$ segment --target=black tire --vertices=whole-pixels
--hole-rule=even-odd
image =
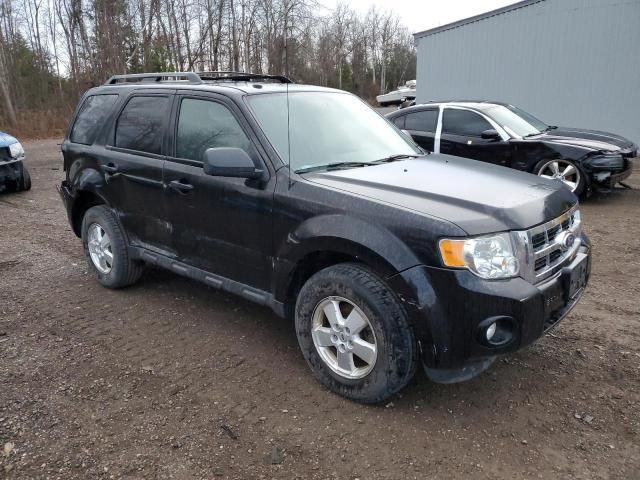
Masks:
[[[129,257],[126,236],[115,215],[111,209],[104,205],[100,205],[90,208],[84,215],[81,228],[84,251],[90,271],[94,274],[101,285],[113,289],[124,288],[137,282],[143,273],[144,264]],[[94,224],[99,225],[110,238],[110,247],[113,258],[111,264],[110,271],[106,273],[100,271],[92,259],[88,243],[88,229]]]
[[[414,375],[417,362],[417,348],[413,332],[401,303],[382,279],[367,269],[357,264],[345,263],[326,268],[312,276],[301,289],[296,304],[295,326],[300,348],[315,377],[333,392],[355,401],[366,403],[378,403],[384,401],[407,385]],[[343,297],[357,306],[367,317],[374,333],[378,353],[372,370],[362,378],[356,379],[347,378],[335,372],[320,355],[312,337],[313,316],[316,308],[323,300],[334,296]]]
[[[566,159],[558,159],[558,161],[572,166],[575,168],[579,175],[577,187],[573,191],[574,194],[579,197],[583,195],[587,191],[588,181],[587,177],[585,173],[582,168],[577,165],[574,161]],[[552,160],[549,159],[544,159],[539,162],[535,165],[533,172],[534,174],[539,175],[544,166]]]
[[[31,179],[30,174],[26,167],[23,166],[23,171],[21,180],[20,185],[20,189],[24,191],[29,191],[31,188]]]

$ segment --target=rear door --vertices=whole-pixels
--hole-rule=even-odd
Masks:
[[[175,123],[172,129],[171,154],[167,159],[164,170],[165,204],[172,230],[172,251],[179,260],[202,269],[262,290],[269,290],[271,266],[273,192],[275,187],[275,176],[271,175],[268,181],[261,181],[211,176],[204,173],[203,167],[204,153],[208,148],[227,147],[241,148],[268,169],[261,152],[253,141],[251,130],[238,107],[224,96],[202,93],[186,92],[176,96],[172,117]]]
[[[439,108],[429,108],[423,110],[411,112],[406,115],[404,121],[404,128],[412,137],[417,144],[425,150],[431,152],[435,152],[435,142],[439,113]]]
[[[105,194],[117,212],[132,244],[163,252],[168,250],[170,238],[163,207],[163,189],[162,176],[167,128],[173,91],[161,90],[136,90],[124,103],[116,118],[105,147],[97,152],[97,159],[106,179]]]
[[[464,157],[501,165],[507,165],[510,157],[509,153],[510,149],[508,141],[482,138],[482,132],[489,130],[493,130],[494,126],[482,115],[472,110],[451,107],[447,107],[443,110],[442,121],[442,128],[440,140],[440,153]]]

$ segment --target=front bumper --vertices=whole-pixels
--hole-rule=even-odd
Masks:
[[[535,285],[519,278],[496,281],[483,280],[466,270],[453,270],[422,266],[414,267],[391,278],[391,283],[403,302],[409,314],[421,348],[423,362],[428,375],[438,381],[443,382],[464,380],[476,375],[491,364],[492,357],[517,350],[532,343],[560,322],[578,302],[583,293],[590,275],[591,261],[589,244],[585,236],[585,242],[574,259],[551,277]],[[508,342],[498,345],[489,345],[482,335],[484,326],[497,317],[509,325],[511,338]],[[572,273],[578,269],[582,269],[580,288],[571,285]],[[570,299],[569,291],[574,291]]]
[[[633,173],[633,159],[637,153],[635,150],[633,152],[623,157],[624,166],[621,169],[618,165],[618,169],[608,168],[606,166],[592,167],[590,169],[592,182],[598,186],[606,188],[613,188],[617,184],[624,181],[626,179]]]
[[[17,160],[1,161],[0,164],[0,192],[4,189],[9,182],[17,182],[21,180],[23,175],[23,162],[22,158]]]

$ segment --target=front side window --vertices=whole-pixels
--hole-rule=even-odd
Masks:
[[[131,98],[120,115],[116,125],[115,146],[120,148],[156,154],[161,154],[166,120],[168,116],[167,109],[169,102],[168,97],[158,96],[136,96]]]
[[[477,113],[471,111],[448,108],[444,110],[443,116],[442,133],[446,134],[481,137],[482,132],[493,128],[490,123]]]
[[[176,138],[176,157],[180,158],[203,161],[204,153],[209,148],[229,147],[240,148],[250,154],[250,141],[233,115],[228,108],[216,102],[198,99],[184,98],[181,103]]]
[[[100,128],[104,123],[107,116],[118,97],[118,94],[106,94],[104,95],[95,95],[87,97],[83,103],[80,109],[70,134],[70,142],[89,145],[93,144]]]
[[[408,114],[406,117],[405,125],[405,129],[408,130],[426,132],[436,132],[437,124],[439,114],[439,110],[435,109],[430,109]]]
[[[299,170],[337,163],[356,162],[371,162],[395,155],[420,155],[420,151],[385,119],[356,97],[350,94],[337,92],[295,92],[289,94],[289,101],[284,93],[257,94],[248,96],[248,102],[259,124],[269,140],[286,164],[289,158],[292,170]]]

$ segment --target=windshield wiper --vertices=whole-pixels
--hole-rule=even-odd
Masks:
[[[549,125],[543,130],[538,132],[525,135],[523,138],[526,138],[534,136],[543,134],[549,132],[549,131],[557,129],[558,127],[553,125]]]
[[[375,165],[375,162],[366,162],[348,161],[343,162],[338,162],[320,165],[304,167],[294,171],[299,174],[325,170],[325,171],[341,169],[346,168],[351,168],[362,167],[366,166]]]
[[[373,162],[374,164],[387,163],[400,160],[411,158],[417,158],[421,156],[422,155],[414,154],[397,154],[395,155],[390,155],[390,156],[379,159]]]

